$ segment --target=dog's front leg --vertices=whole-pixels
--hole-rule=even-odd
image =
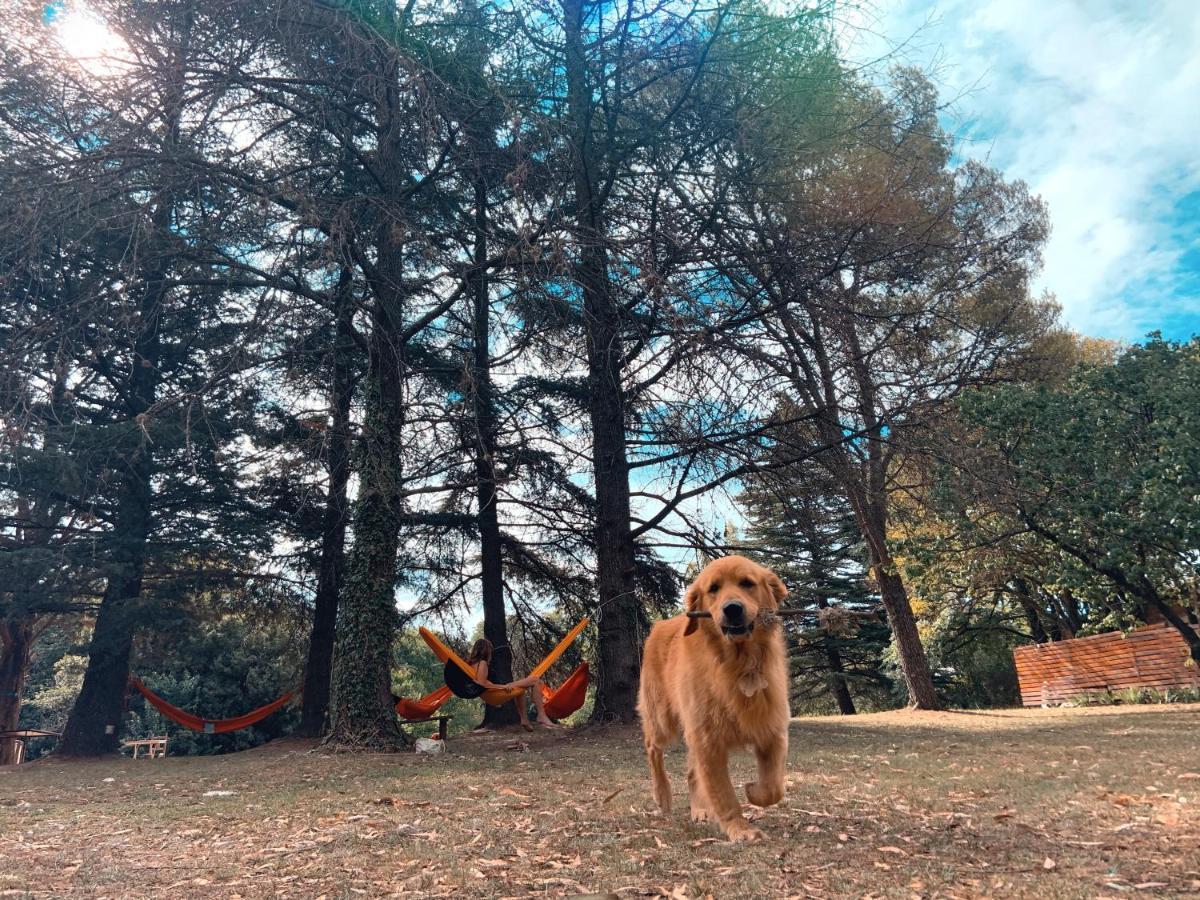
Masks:
[[[751,827],[741,813],[741,807],[728,772],[728,751],[723,747],[718,747],[697,734],[686,739],[692,757],[694,770],[709,811],[715,816],[728,837],[735,842],[754,842],[762,839],[763,835],[759,830]]]
[[[779,803],[783,799],[785,788],[785,766],[787,751],[787,740],[786,735],[778,738],[772,738],[760,744],[756,744],[754,750],[757,762],[758,772],[758,780],[745,784],[746,798],[756,806],[765,807]]]
[[[689,792],[690,808],[690,815],[693,822],[706,822],[713,817],[704,794],[704,790],[699,778],[694,756],[689,749],[688,760],[687,779]]]
[[[646,747],[654,796],[661,813],[668,816],[671,811],[671,800],[670,785],[665,766],[664,753],[663,748],[647,740]]]

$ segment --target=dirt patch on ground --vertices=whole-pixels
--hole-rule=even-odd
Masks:
[[[191,897],[327,896],[512,897],[613,893],[623,897],[904,897],[1200,895],[1200,706],[888,714],[795,721],[792,728],[788,796],[781,807],[751,811],[769,840],[751,848],[726,843],[714,827],[690,824],[682,811],[663,821],[652,813],[639,734],[629,729],[490,733],[452,738],[448,754],[326,754],[299,740],[282,741],[241,754],[156,760],[44,761],[0,772],[0,895],[124,897],[171,893]],[[669,756],[679,810],[686,810],[682,752]],[[734,780],[751,780],[752,762],[739,757]]]

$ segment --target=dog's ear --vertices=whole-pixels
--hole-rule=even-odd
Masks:
[[[777,604],[781,604],[783,600],[789,593],[788,589],[781,580],[775,573],[768,570],[765,581],[767,586],[774,598]]]
[[[700,591],[696,583],[693,583],[685,593],[684,602],[685,613],[695,611],[699,609],[700,596]],[[685,636],[692,634],[699,626],[699,620],[695,618],[688,618],[684,633]]]

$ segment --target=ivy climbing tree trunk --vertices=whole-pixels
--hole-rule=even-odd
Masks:
[[[378,298],[373,312],[362,441],[360,445],[359,492],[353,515],[354,542],[347,565],[346,578],[337,614],[337,635],[333,671],[333,700],[329,741],[347,746],[389,748],[405,742],[395,718],[391,690],[391,652],[398,621],[396,606],[397,557],[402,511],[402,431],[404,423],[404,389],[398,327],[400,311],[398,302]]]
[[[408,742],[398,725],[391,692],[392,649],[399,620],[396,605],[397,555],[403,508],[403,431],[406,421],[405,388],[405,347],[404,223],[397,213],[405,209],[404,179],[408,163],[404,152],[405,114],[399,102],[399,52],[386,43],[378,48],[383,62],[375,85],[377,121],[377,170],[383,197],[374,236],[375,260],[366,277],[374,298],[371,313],[364,415],[359,446],[358,495],[352,517],[354,539],[338,611],[329,742],[337,745],[388,749]]]
[[[568,115],[571,134],[574,193],[574,237],[579,251],[572,277],[583,299],[588,371],[589,408],[596,500],[595,542],[597,562],[597,689],[592,719],[599,721],[630,721],[634,720],[644,622],[635,587],[636,559],[632,530],[626,434],[620,306],[612,292],[608,261],[602,196],[594,153],[593,128],[594,104],[585,51],[584,28],[585,0],[563,0]]]

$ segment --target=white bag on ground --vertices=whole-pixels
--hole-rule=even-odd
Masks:
[[[415,744],[415,749],[417,753],[427,753],[434,754],[444,752],[445,749],[443,740],[424,738],[417,738]]]

